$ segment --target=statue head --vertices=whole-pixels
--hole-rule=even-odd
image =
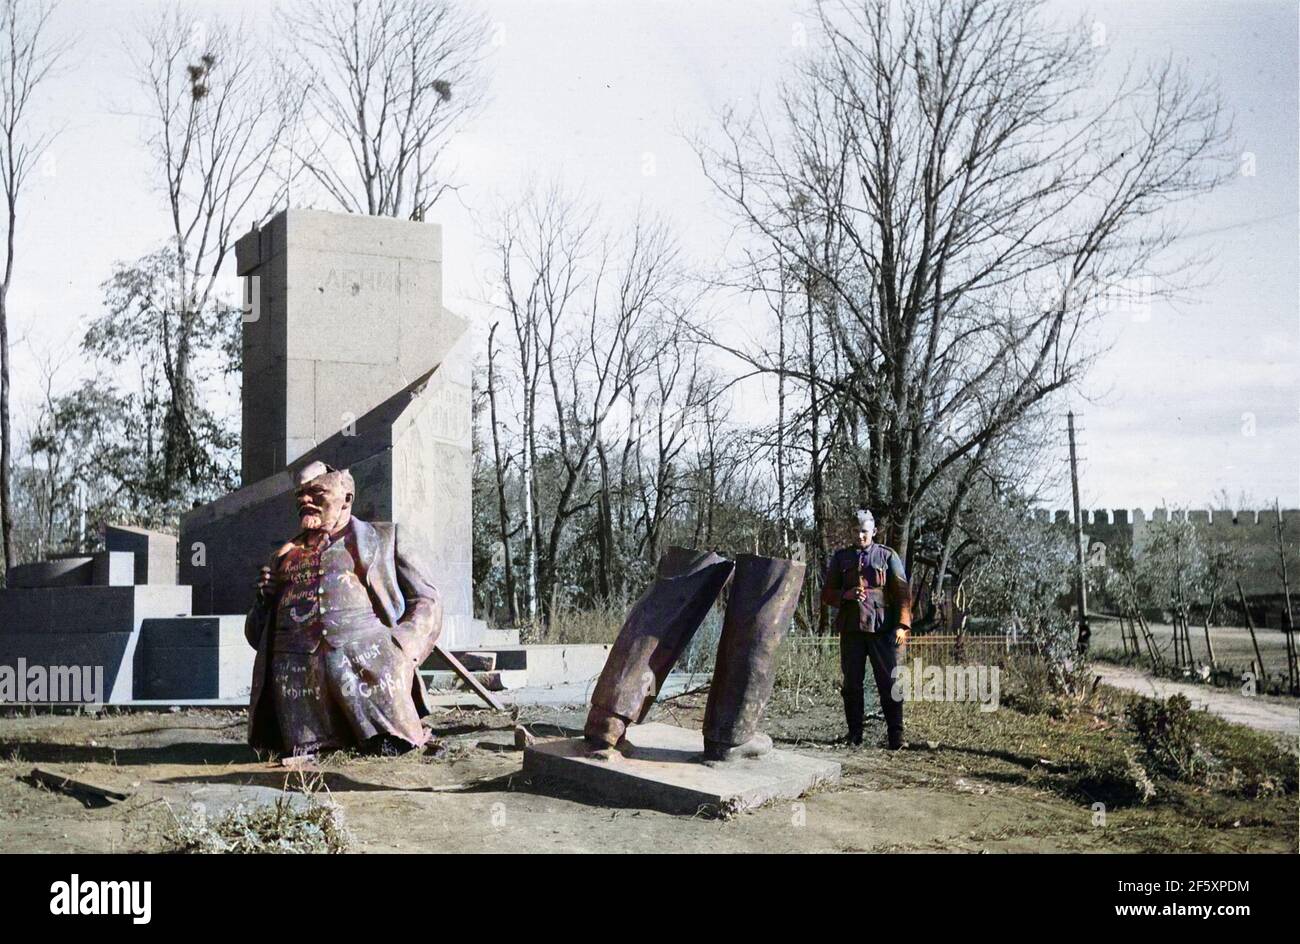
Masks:
[[[319,461],[314,461],[300,469],[295,478],[295,495],[301,527],[306,531],[322,531],[332,534],[344,527],[350,520],[355,491],[354,481],[347,469],[339,470]]]
[[[855,512],[856,542],[859,547],[865,547],[871,544],[876,530],[875,518],[868,509],[859,509]]]

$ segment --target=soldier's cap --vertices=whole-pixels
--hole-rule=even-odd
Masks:
[[[318,480],[323,480],[321,484],[329,486],[338,485],[342,487],[345,492],[355,493],[355,484],[348,469],[337,469],[321,461],[317,460],[309,463],[298,471],[295,476],[295,486],[299,488]]]
[[[858,509],[856,513],[857,526],[859,531],[870,530],[874,531],[876,526],[874,518],[871,512],[866,509]]]

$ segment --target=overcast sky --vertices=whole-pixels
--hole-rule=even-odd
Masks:
[[[1219,493],[1300,507],[1300,385],[1297,368],[1300,316],[1297,53],[1300,17],[1295,0],[1131,0],[1087,3],[1055,0],[1062,16],[1096,18],[1116,58],[1174,56],[1217,76],[1235,119],[1236,144],[1255,169],[1196,206],[1192,238],[1215,257],[1212,283],[1190,300],[1107,314],[1106,337],[1113,345],[1074,404],[1080,415],[1085,507],[1150,507],[1163,502],[1203,507]],[[467,315],[477,315],[488,263],[480,253],[475,216],[530,175],[558,176],[601,201],[615,219],[641,202],[674,220],[689,253],[704,263],[717,263],[729,229],[681,131],[706,127],[723,105],[749,106],[778,80],[791,57],[809,52],[798,44],[804,3],[785,0],[489,0],[481,4],[494,24],[490,104],[453,147],[463,189],[431,214],[444,225],[446,302]],[[86,320],[100,309],[101,285],[115,261],[133,259],[159,246],[167,233],[163,196],[153,189],[120,31],[158,6],[135,0],[63,0],[56,15],[56,30],[77,43],[66,72],[48,86],[40,105],[42,119],[62,128],[24,206],[12,296],[17,430],[34,398],[39,357],[63,361],[58,378],[68,386],[78,378],[75,348]],[[212,15],[236,16],[270,29],[263,3],[227,0],[192,5]],[[755,416],[770,408],[754,392],[744,410]]]

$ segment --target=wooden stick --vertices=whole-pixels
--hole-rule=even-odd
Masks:
[[[1211,639],[1210,628],[1210,622],[1215,610],[1218,605],[1218,591],[1217,587],[1211,593],[1210,602],[1205,614],[1204,628],[1206,644],[1210,663],[1211,671],[1217,671],[1217,663]]]
[[[457,675],[490,707],[499,711],[505,711],[505,706],[492,693],[485,688],[463,664],[441,645],[435,644],[434,651],[446,661]]]
[[[1294,636],[1294,628],[1287,561],[1285,554],[1285,542],[1280,502],[1275,499],[1274,522],[1280,566],[1280,576],[1283,584],[1284,604],[1283,614],[1285,623],[1288,689],[1294,695],[1300,686],[1300,666],[1297,666],[1297,657]]]
[[[1235,581],[1247,626],[1250,634],[1258,668],[1261,694],[1265,691],[1266,671],[1259,648],[1254,624],[1240,580]]]
[[[88,796],[108,802],[119,802],[129,798],[129,794],[107,788],[86,780],[78,779],[53,770],[33,767],[29,775],[31,781],[40,783],[54,790],[68,794]]]

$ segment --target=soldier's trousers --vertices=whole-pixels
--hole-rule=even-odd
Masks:
[[[844,629],[840,634],[840,652],[843,681],[842,693],[848,730],[851,736],[860,737],[863,729],[864,715],[864,686],[866,678],[866,663],[870,663],[888,733],[901,737],[903,729],[903,701],[892,697],[891,690],[894,683],[893,672],[898,660],[898,649],[893,631],[869,633]]]

